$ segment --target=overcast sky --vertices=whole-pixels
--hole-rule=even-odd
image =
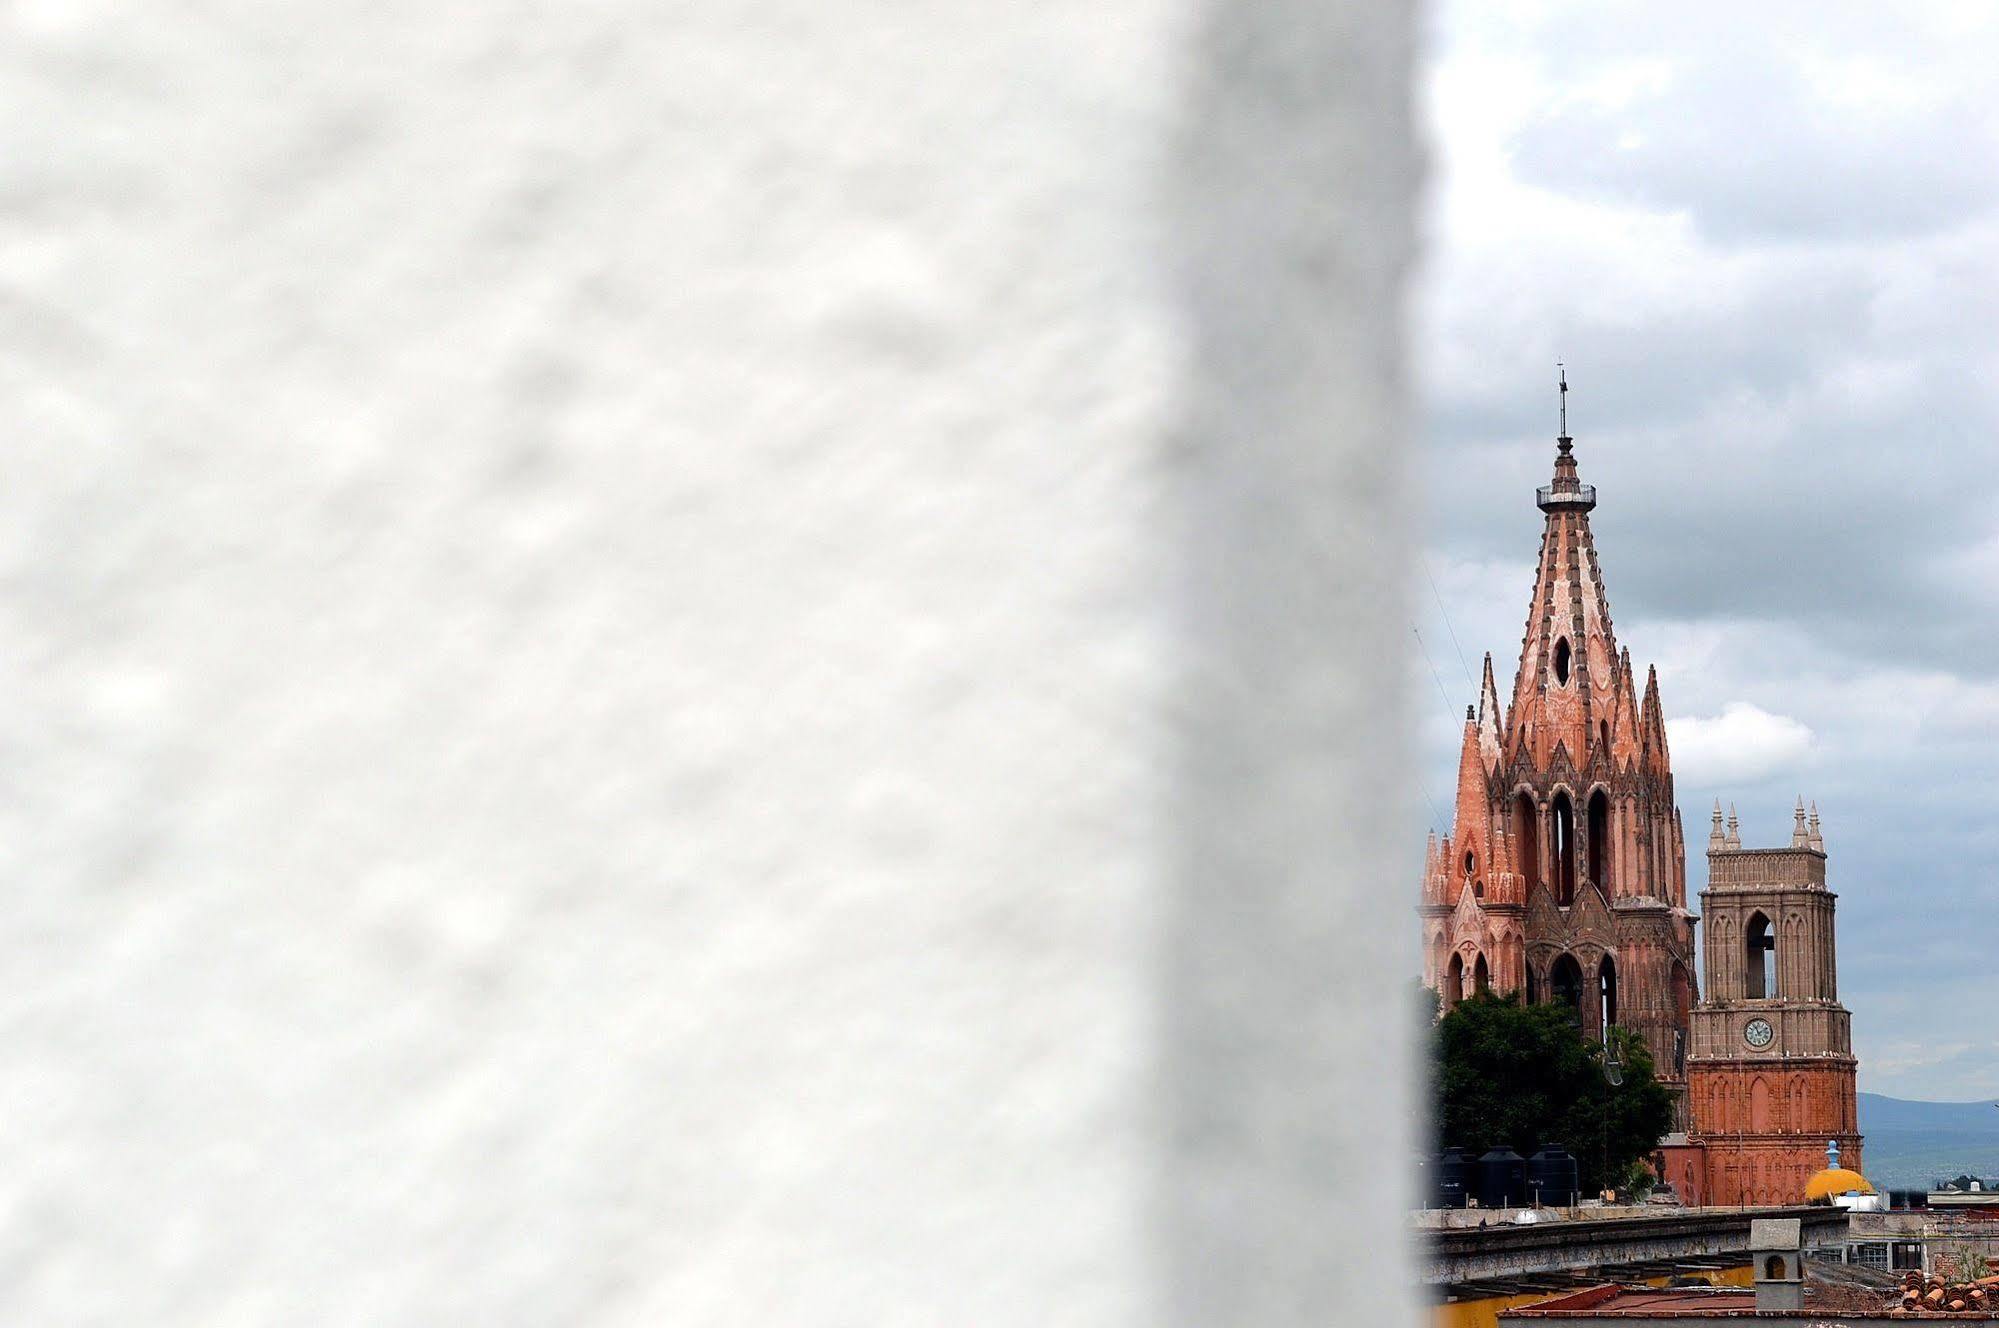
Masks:
[[[1584,480],[1600,487],[1593,525],[1619,642],[1659,670],[1687,845],[1690,895],[1705,885],[1705,844],[1713,798],[1736,804],[1749,847],[1787,843],[1797,794],[1818,800],[1839,904],[1839,994],[1853,1013],[1862,1089],[1937,1100],[1999,1096],[1999,455],[1999,6],[1450,4],[1436,7],[1426,101],[1433,152],[1428,250],[1415,334],[1426,394],[1426,566],[1411,617],[1429,749],[1427,795],[1447,821],[1460,725],[1482,652],[1492,651],[1503,696],[1511,690],[1542,521],[1532,495],[1552,470],[1557,359],[1570,366],[1570,423]]]

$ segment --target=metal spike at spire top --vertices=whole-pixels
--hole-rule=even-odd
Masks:
[[[1566,380],[1566,373],[1564,364],[1558,360],[1558,385],[1560,405],[1560,432],[1557,441],[1564,445],[1562,450],[1566,452],[1572,440],[1569,436],[1566,420],[1566,396],[1569,389]]]

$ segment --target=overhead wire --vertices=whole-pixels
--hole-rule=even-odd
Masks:
[[[1424,643],[1419,629],[1412,623],[1411,628],[1420,652],[1431,674],[1446,708],[1447,717],[1455,718],[1455,708],[1451,701]],[[1437,803],[1431,796],[1425,780],[1419,782],[1419,787],[1438,824],[1446,824]]]
[[[1419,553],[1418,559],[1438,607],[1467,682],[1475,693],[1478,689],[1478,683],[1474,680],[1439,591],[1427,565],[1427,558]]]

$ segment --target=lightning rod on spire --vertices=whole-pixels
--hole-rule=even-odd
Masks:
[[[1568,431],[1566,421],[1566,396],[1568,389],[1566,382],[1566,372],[1563,362],[1558,361],[1558,387],[1560,395],[1560,438],[1568,439]]]

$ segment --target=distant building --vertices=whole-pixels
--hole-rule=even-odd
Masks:
[[[1651,1052],[1658,1076],[1674,1095],[1676,1127],[1685,1126],[1684,1041],[1693,1000],[1694,917],[1686,907],[1684,849],[1656,674],[1650,670],[1641,697],[1628,651],[1618,647],[1589,523],[1596,489],[1580,482],[1571,440],[1563,430],[1552,481],[1536,495],[1546,521],[1511,702],[1502,710],[1488,653],[1478,708],[1467,710],[1452,831],[1429,844],[1422,903],[1426,981],[1448,1006],[1476,991],[1521,992],[1528,1001],[1568,1004],[1591,1038],[1618,1024],[1641,1035]]]
[[[1850,1169],[1861,1166],[1861,1148],[1849,1012],[1837,1000],[1834,895],[1826,886],[1827,856],[1815,809],[1809,819],[1800,799],[1790,845],[1773,849],[1745,849],[1733,820],[1725,831],[1718,803],[1709,840],[1709,885],[1702,893],[1705,996],[1693,1009],[1688,1074],[1691,1126],[1686,1147],[1666,1149],[1667,1177],[1687,1202],[1726,1205],[1819,1201],[1845,1192],[1835,1183],[1846,1177],[1864,1194],[1874,1192],[1856,1170],[1838,1169],[1842,1155]]]
[[[1674,1103],[1674,1131],[1661,1150],[1666,1179],[1686,1204],[1783,1206],[1803,1200],[1830,1140],[1855,1168],[1861,1157],[1849,1012],[1837,1001],[1834,907],[1817,813],[1799,801],[1791,844],[1783,848],[1745,849],[1732,813],[1725,830],[1718,802],[1708,846],[1709,885],[1702,893],[1706,1000],[1693,978],[1695,915],[1687,908],[1684,847],[1656,669],[1639,693],[1629,653],[1618,646],[1590,524],[1597,490],[1581,482],[1564,410],[1552,481],[1536,493],[1545,528],[1511,698],[1502,709],[1489,653],[1477,706],[1466,709],[1452,827],[1428,844],[1421,905],[1425,978],[1446,1007],[1485,989],[1569,1007],[1592,1039],[1618,1025],[1641,1036]]]
[[[1496,1318],[1502,1328],[1527,1328],[1531,1325],[1566,1328],[1629,1328],[1631,1324],[1684,1325],[1689,1328],[1718,1319],[1749,1319],[1764,1328],[1837,1328],[1841,1325],[1929,1317],[1935,1308],[1947,1319],[1993,1322],[1999,1315],[1983,1308],[1991,1296],[1973,1285],[1908,1282],[1914,1264],[1899,1279],[1884,1268],[1847,1270],[1825,1260],[1838,1249],[1805,1249],[1798,1219],[1768,1219],[1754,1222],[1751,1288],[1698,1285],[1603,1285],[1498,1311]],[[1937,1289],[1939,1306],[1923,1300],[1932,1286]]]
[[[1963,1174],[1951,1181],[1942,1183],[1925,1195],[1926,1206],[1933,1209],[1982,1210],[1999,1208],[1999,1190],[1990,1182]]]

